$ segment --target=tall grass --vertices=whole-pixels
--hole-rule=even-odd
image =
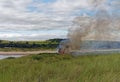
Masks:
[[[120,82],[120,54],[105,55],[87,56],[82,56],[76,57],[68,55],[49,54],[40,54],[36,55],[33,55],[15,59],[8,59],[0,60],[0,82]]]

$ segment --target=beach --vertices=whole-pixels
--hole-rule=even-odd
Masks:
[[[33,54],[46,53],[57,53],[57,51],[51,51],[45,50],[47,51],[32,51],[20,52],[18,51],[17,53],[16,51],[8,52],[0,51],[0,55],[29,55]]]

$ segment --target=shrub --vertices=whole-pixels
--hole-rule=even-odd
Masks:
[[[15,59],[15,57],[8,57],[5,59]]]
[[[35,60],[39,60],[43,59],[43,56],[39,55],[36,55],[32,56],[32,59]]]

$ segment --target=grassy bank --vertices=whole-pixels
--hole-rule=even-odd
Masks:
[[[38,48],[0,48],[1,53],[2,51],[5,52],[18,52],[22,51],[20,52],[33,51],[43,51],[47,50],[54,51],[58,49],[56,48],[52,49],[48,49]]]
[[[65,55],[61,56],[56,54],[40,54],[38,55],[33,55],[25,57],[14,59],[15,58],[10,58],[2,60],[0,60],[0,82],[120,82],[120,54],[104,55],[90,56],[86,56],[74,57],[69,55]]]

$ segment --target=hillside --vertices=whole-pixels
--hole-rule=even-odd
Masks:
[[[45,50],[52,50],[56,49],[60,42],[61,41],[64,39],[55,38],[57,39],[51,39],[44,41],[12,41],[0,40],[0,51],[30,51]]]

